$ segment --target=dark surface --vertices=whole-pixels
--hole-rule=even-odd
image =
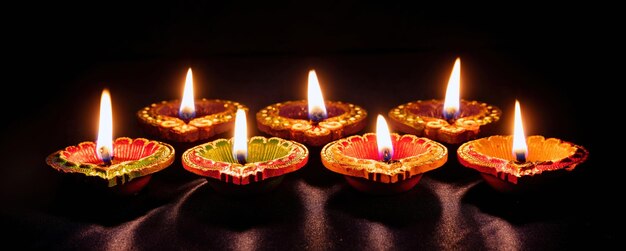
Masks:
[[[20,17],[7,23],[8,59],[7,84],[17,90],[4,91],[3,105],[6,115],[2,128],[1,209],[2,243],[8,245],[15,244],[25,248],[62,249],[137,249],[141,250],[252,249],[326,250],[383,249],[513,249],[538,250],[607,246],[617,242],[621,231],[614,231],[622,218],[618,201],[619,158],[604,141],[619,136],[619,125],[611,126],[619,106],[608,98],[622,78],[613,70],[613,16],[592,6],[571,6],[556,8],[533,6],[448,6],[441,8],[400,4],[380,5],[351,1],[340,3],[280,4],[250,3],[220,3],[161,5],[126,5],[63,6],[24,6],[15,8]],[[452,145],[448,162],[440,169],[427,173],[414,190],[393,196],[368,196],[351,190],[341,176],[326,170],[319,161],[319,148],[311,148],[310,162],[302,170],[289,174],[274,192],[248,198],[236,198],[219,195],[203,179],[184,170],[179,159],[167,169],[156,174],[143,192],[133,197],[122,198],[81,188],[52,171],[45,163],[46,156],[69,145],[96,139],[99,98],[103,88],[111,89],[115,136],[148,137],[139,130],[134,112],[150,103],[179,98],[188,66],[194,69],[196,97],[228,99],[241,102],[249,107],[249,135],[261,135],[254,126],[253,113],[272,103],[306,98],[306,74],[311,67],[317,71],[325,98],[358,104],[369,111],[369,125],[363,132],[374,131],[376,114],[386,114],[392,107],[412,100],[443,98],[452,63],[458,55],[462,61],[462,98],[496,104],[504,113],[491,134],[511,134],[514,99],[520,99],[527,134],[559,138],[587,147],[591,157],[565,179],[562,191],[522,196],[509,196],[495,193],[478,174],[459,165]],[[23,107],[12,101],[13,97],[25,100]]]

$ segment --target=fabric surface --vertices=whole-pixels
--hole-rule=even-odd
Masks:
[[[402,194],[379,196],[360,193],[347,186],[342,176],[326,170],[313,155],[310,163],[304,168],[288,175],[277,189],[266,194],[247,197],[234,197],[218,193],[209,187],[205,179],[189,174],[178,164],[154,176],[152,181],[140,194],[129,197],[121,197],[108,194],[88,194],[89,189],[77,190],[74,182],[62,181],[58,190],[51,193],[50,203],[44,211],[21,211],[5,216],[3,226],[10,230],[8,241],[22,246],[46,249],[167,250],[203,250],[207,249],[258,250],[389,250],[433,249],[438,250],[480,249],[496,250],[525,249],[564,249],[601,246],[614,237],[612,231],[597,224],[603,216],[580,205],[588,203],[596,204],[592,194],[578,193],[578,189],[542,196],[509,196],[496,193],[481,180],[477,174],[453,163],[427,174],[414,189]]]

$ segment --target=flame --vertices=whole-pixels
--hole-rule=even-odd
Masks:
[[[314,122],[318,122],[326,118],[327,118],[327,113],[324,102],[318,79],[316,75],[315,70],[310,70],[308,77],[308,111],[309,119],[313,120]]]
[[[233,156],[235,160],[242,164],[245,163],[247,156],[247,127],[246,114],[243,109],[238,109],[236,113],[235,125],[234,136],[233,152]]]
[[[378,149],[380,158],[384,161],[390,161],[393,156],[393,148],[390,133],[385,118],[379,114],[377,118],[376,130],[377,142]]]
[[[106,163],[110,162],[113,157],[113,153],[112,120],[112,109],[110,93],[107,89],[104,89],[101,96],[100,107],[99,127],[96,147],[98,157]]]
[[[190,119],[195,117],[194,91],[193,90],[193,76],[191,68],[189,68],[186,78],[183,95],[179,111],[179,117],[183,119]]]
[[[444,104],[443,109],[443,114],[446,119],[452,119],[457,117],[459,113],[460,109],[460,63],[460,58],[457,58],[454,65],[448,82]]]
[[[515,110],[514,131],[512,151],[513,156],[516,160],[521,162],[525,162],[528,152],[525,136],[522,119],[520,105],[519,101],[516,100],[515,105]]]

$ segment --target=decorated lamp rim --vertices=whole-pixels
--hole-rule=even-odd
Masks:
[[[322,146],[330,141],[354,134],[362,130],[365,126],[367,115],[367,111],[363,108],[355,104],[338,101],[325,100],[326,108],[335,107],[344,111],[344,112],[335,116],[327,118],[317,123],[306,119],[285,117],[280,114],[283,107],[308,105],[308,100],[293,100],[274,104],[265,107],[256,113],[257,126],[259,130],[270,135],[278,137],[287,138],[311,146]]]
[[[385,183],[394,183],[435,169],[445,164],[447,160],[448,152],[447,148],[439,142],[423,137],[408,134],[402,135],[395,133],[391,133],[392,140],[397,142],[407,140],[409,144],[428,144],[427,151],[414,156],[396,159],[392,161],[387,162],[371,159],[363,159],[346,155],[340,149],[341,145],[348,144],[360,141],[365,142],[376,138],[376,133],[366,133],[362,135],[355,135],[334,141],[325,145],[321,152],[322,161],[325,167],[335,172],[346,175],[368,179]]]
[[[309,151],[303,144],[297,142],[276,137],[252,136],[248,141],[249,149],[256,144],[267,145],[272,142],[276,142],[274,147],[283,147],[289,150],[278,158],[261,161],[249,162],[243,164],[237,163],[233,156],[231,161],[213,160],[202,155],[202,153],[222,147],[226,147],[225,152],[232,155],[232,147],[233,138],[227,139],[219,139],[209,142],[201,144],[186,150],[182,155],[182,162],[185,169],[201,176],[224,180],[231,183],[243,185],[292,172],[297,170],[304,166],[308,161]],[[248,155],[257,153],[249,151]]]
[[[200,98],[195,100],[196,103],[208,102],[221,103],[225,105],[226,109],[223,111],[193,118],[187,122],[177,117],[162,114],[158,114],[154,111],[156,107],[172,103],[180,103],[181,99],[166,100],[154,103],[141,109],[137,112],[137,116],[143,121],[154,126],[159,126],[161,121],[165,120],[169,120],[173,123],[172,127],[178,124],[182,125],[187,124],[188,126],[203,127],[210,126],[214,124],[225,123],[230,121],[234,121],[234,115],[238,109],[243,109],[247,111],[249,109],[244,105],[235,101],[220,99],[214,99]],[[198,123],[198,125],[194,125],[193,120],[208,120],[212,123]]]
[[[117,137],[113,142],[114,148],[114,152],[122,151],[120,147],[131,147],[139,145],[146,147],[153,143],[157,148],[152,154],[133,160],[115,161],[115,154],[113,164],[106,166],[102,166],[98,164],[89,162],[77,162],[71,160],[65,156],[76,154],[79,152],[86,155],[93,154],[92,158],[97,160],[96,151],[96,142],[90,141],[85,141],[73,146],[68,146],[49,155],[46,159],[46,163],[56,170],[65,173],[79,173],[91,177],[96,177],[108,181],[109,186],[113,186],[123,184],[133,179],[151,174],[159,171],[169,166],[173,163],[175,156],[175,148],[166,143],[144,138]]]
[[[420,115],[412,112],[408,109],[417,104],[430,102],[435,103],[443,103],[443,100],[432,99],[428,100],[417,100],[408,102],[395,107],[390,110],[389,115],[391,118],[399,121],[406,121],[414,119],[416,123],[427,123],[434,120],[438,121],[440,120],[446,123],[446,125],[457,126],[461,126],[468,121],[472,121],[478,125],[484,125],[499,121],[502,112],[499,107],[486,103],[473,100],[460,99],[461,104],[481,106],[486,110],[484,112],[470,116],[466,116],[456,119],[453,124],[449,124],[444,118]]]
[[[528,144],[529,152],[529,157],[526,162],[518,162],[512,157],[501,157],[489,155],[478,148],[484,144],[491,144],[505,142],[509,145],[512,141],[513,135],[494,135],[470,141],[461,145],[457,150],[457,156],[462,165],[475,169],[481,172],[491,174],[505,180],[509,179],[508,176],[520,177],[536,175],[548,171],[564,170],[571,171],[578,165],[584,162],[588,157],[589,151],[581,146],[571,142],[551,137],[546,137],[539,135],[526,136]],[[538,147],[537,144],[541,144],[541,149],[536,149],[544,154],[550,154],[545,147],[557,147],[560,151],[558,154],[554,153],[552,158],[548,159],[531,157],[532,147]],[[511,148],[507,148],[507,151]]]
[[[343,126],[346,126],[358,123],[367,117],[367,111],[360,106],[350,103],[340,101],[324,100],[326,107],[333,106],[338,107],[346,112],[335,116],[326,118],[323,122],[331,122],[338,123]],[[257,112],[257,119],[263,124],[271,125],[272,124],[285,124],[283,123],[276,123],[265,118],[269,116],[281,119],[291,123],[288,124],[293,124],[294,122],[308,124],[314,124],[310,120],[286,117],[279,114],[281,108],[286,106],[308,104],[308,100],[293,100],[272,104],[267,106]]]
[[[475,138],[479,134],[481,126],[485,126],[491,123],[497,122],[500,118],[502,111],[497,107],[483,102],[473,101],[462,99],[460,101],[462,106],[479,106],[481,109],[480,113],[469,116],[466,115],[449,121],[442,117],[428,116],[428,114],[423,115],[414,113],[411,108],[420,105],[436,105],[443,104],[442,100],[433,99],[429,100],[420,100],[408,102],[397,106],[391,109],[388,113],[390,120],[390,125],[399,131],[406,133],[414,134],[418,136],[424,136],[440,142],[451,144],[459,144]]]

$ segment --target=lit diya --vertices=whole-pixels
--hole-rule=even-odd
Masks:
[[[300,143],[275,137],[268,138],[260,136],[255,136],[247,139],[247,131],[245,110],[239,109],[236,114],[235,133],[234,137],[230,139],[219,139],[193,147],[185,151],[182,156],[182,164],[185,169],[200,176],[206,177],[208,184],[216,190],[230,194],[252,194],[270,191],[276,188],[283,181],[284,175],[298,170],[307,163],[309,155],[308,149]]]
[[[454,65],[447,87],[445,100],[421,100],[405,103],[394,108],[388,113],[392,127],[401,132],[422,136],[448,144],[459,144],[467,141],[476,138],[480,131],[480,127],[498,121],[501,115],[501,110],[494,106],[486,103],[475,101],[469,101],[460,99],[460,58],[457,58]]]
[[[126,137],[120,137],[114,140],[112,136],[112,113],[110,93],[105,89],[102,94],[100,108],[100,118],[97,142],[82,142],[75,146],[69,146],[50,155],[46,159],[46,163],[57,171],[66,174],[72,174],[85,179],[87,183],[110,188],[116,192],[123,194],[135,194],[147,185],[153,173],[157,172],[173,164],[175,150],[171,145],[157,141],[140,138],[133,139]]]
[[[290,101],[270,105],[257,112],[256,117],[258,130],[273,136],[290,139],[311,146],[322,146],[327,143],[358,132],[362,130],[365,126],[367,114],[366,110],[356,105],[337,101],[324,101],[317,76],[314,70],[310,70],[308,77],[308,100]]]
[[[193,77],[191,68],[188,69],[182,100],[162,101],[143,108],[137,112],[138,119],[147,133],[168,140],[176,142],[195,142],[205,140],[217,135],[227,132],[233,125],[237,109],[242,109],[247,110],[248,108],[242,104],[227,100],[201,98],[203,99],[194,100],[193,87]]]
[[[378,115],[376,133],[367,133],[363,135],[355,135],[332,142],[324,146],[321,152],[321,159],[324,166],[330,170],[343,175],[349,185],[359,191],[375,194],[392,194],[410,190],[418,183],[424,173],[435,169],[445,164],[447,160],[448,152],[447,148],[440,143],[429,139],[412,135],[401,135],[394,133],[390,133],[385,120],[382,115]]]
[[[466,167],[477,170],[488,184],[497,191],[517,193],[532,190],[536,190],[565,173],[573,171],[576,166],[584,162],[588,156],[588,152],[584,147],[555,138],[546,138],[538,135],[525,137],[522,120],[520,105],[516,99],[515,108],[514,134],[506,136],[497,135],[470,141],[463,144],[457,149],[459,162]]]

